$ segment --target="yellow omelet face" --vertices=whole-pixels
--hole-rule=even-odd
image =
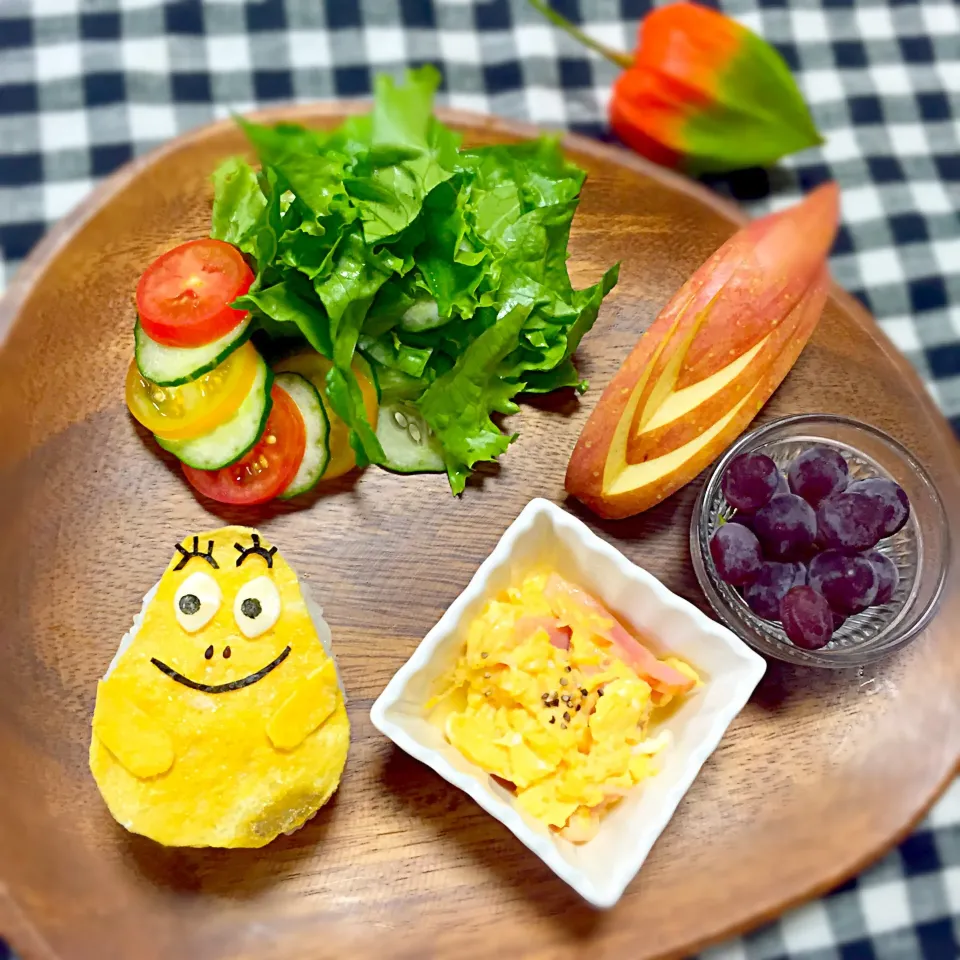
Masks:
[[[113,816],[129,830],[171,846],[258,847],[301,826],[327,801],[338,786],[349,746],[349,725],[333,659],[326,653],[315,624],[293,572],[274,547],[249,528],[235,526],[184,538],[144,610],[139,627],[98,686],[90,754],[90,768]]]

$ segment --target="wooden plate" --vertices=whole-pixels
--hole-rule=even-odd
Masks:
[[[122,384],[132,347],[133,291],[142,268],[166,246],[207,232],[211,172],[218,160],[244,148],[238,131],[222,123],[195,133],[120,171],[43,242],[22,270],[0,311],[0,558],[0,929],[26,958],[177,958],[476,957],[649,957],[678,954],[751,926],[855,873],[907,832],[955,770],[960,742],[959,570],[949,577],[941,614],[927,633],[901,654],[859,676],[772,665],[754,701],[731,728],[618,908],[595,913],[503,828],[463,795],[380,737],[368,721],[370,703],[460,590],[528,499],[540,495],[564,504],[562,477],[577,434],[615,368],[673,291],[731,232],[741,216],[705,191],[615,149],[570,136],[566,147],[590,172],[571,240],[571,273],[577,286],[592,282],[611,261],[622,260],[621,280],[580,352],[580,367],[594,385],[581,402],[566,396],[525,407],[514,423],[522,435],[501,463],[456,501],[440,476],[402,478],[375,469],[337,483],[306,510],[282,506],[209,514],[123,409]],[[337,798],[304,829],[259,851],[173,851],[126,833],[111,820],[88,773],[86,757],[96,682],[180,536],[222,521],[261,525],[323,599],[351,700],[353,747]],[[869,420],[907,444],[930,469],[947,504],[954,536],[960,542],[960,458],[952,436],[913,372],[854,301],[836,290],[813,341],[762,416],[809,411],[841,412]],[[697,482],[633,521],[592,526],[683,596],[705,607],[687,557],[688,528]],[[531,136],[530,127],[448,112],[475,144]],[[273,112],[269,117],[333,124],[346,109],[342,105]]]

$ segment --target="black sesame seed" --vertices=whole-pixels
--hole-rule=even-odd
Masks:
[[[603,688],[599,688],[597,692],[598,696],[598,697],[602,697],[604,694]]]
[[[568,722],[569,722],[571,718],[569,712],[565,711],[563,714],[563,719]]]
[[[486,659],[489,655],[488,652],[481,652],[480,656],[481,656],[482,659]]]
[[[549,722],[551,724],[555,724],[556,722],[556,718],[555,716],[551,716]]]
[[[550,694],[548,693],[544,693],[541,695],[541,699],[545,702],[549,700],[550,698]]]
[[[585,697],[588,696],[588,690],[585,688],[581,688],[581,695]]]
[[[568,673],[572,671],[572,667],[568,665],[565,669]]]
[[[232,653],[230,646],[229,645],[224,648],[223,655],[224,659],[228,659],[231,657]]]
[[[199,611],[201,604],[199,599],[196,595],[188,593],[182,596],[178,603],[179,608],[182,613],[186,615],[193,615]]]
[[[204,654],[206,660],[212,659],[214,653],[214,649],[212,645],[209,645]]]
[[[565,677],[561,677],[559,681],[560,685],[562,686],[566,686],[567,684],[567,680]]]
[[[576,707],[576,712],[578,712],[581,710],[581,706],[579,703]]]

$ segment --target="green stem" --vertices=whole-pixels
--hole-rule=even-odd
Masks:
[[[588,35],[557,11],[553,10],[545,0],[529,0],[529,3],[555,25],[586,46],[592,49],[619,67],[627,69],[634,65],[631,55],[611,49]]]

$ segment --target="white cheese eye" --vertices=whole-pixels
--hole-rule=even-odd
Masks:
[[[274,583],[268,576],[259,576],[249,581],[239,589],[234,602],[234,617],[241,632],[250,639],[260,636],[275,625],[280,615],[281,609],[280,596]]]
[[[193,633],[207,625],[217,612],[222,602],[222,593],[219,585],[208,573],[197,571],[187,577],[177,590],[174,599],[175,615],[178,623],[186,632]]]

